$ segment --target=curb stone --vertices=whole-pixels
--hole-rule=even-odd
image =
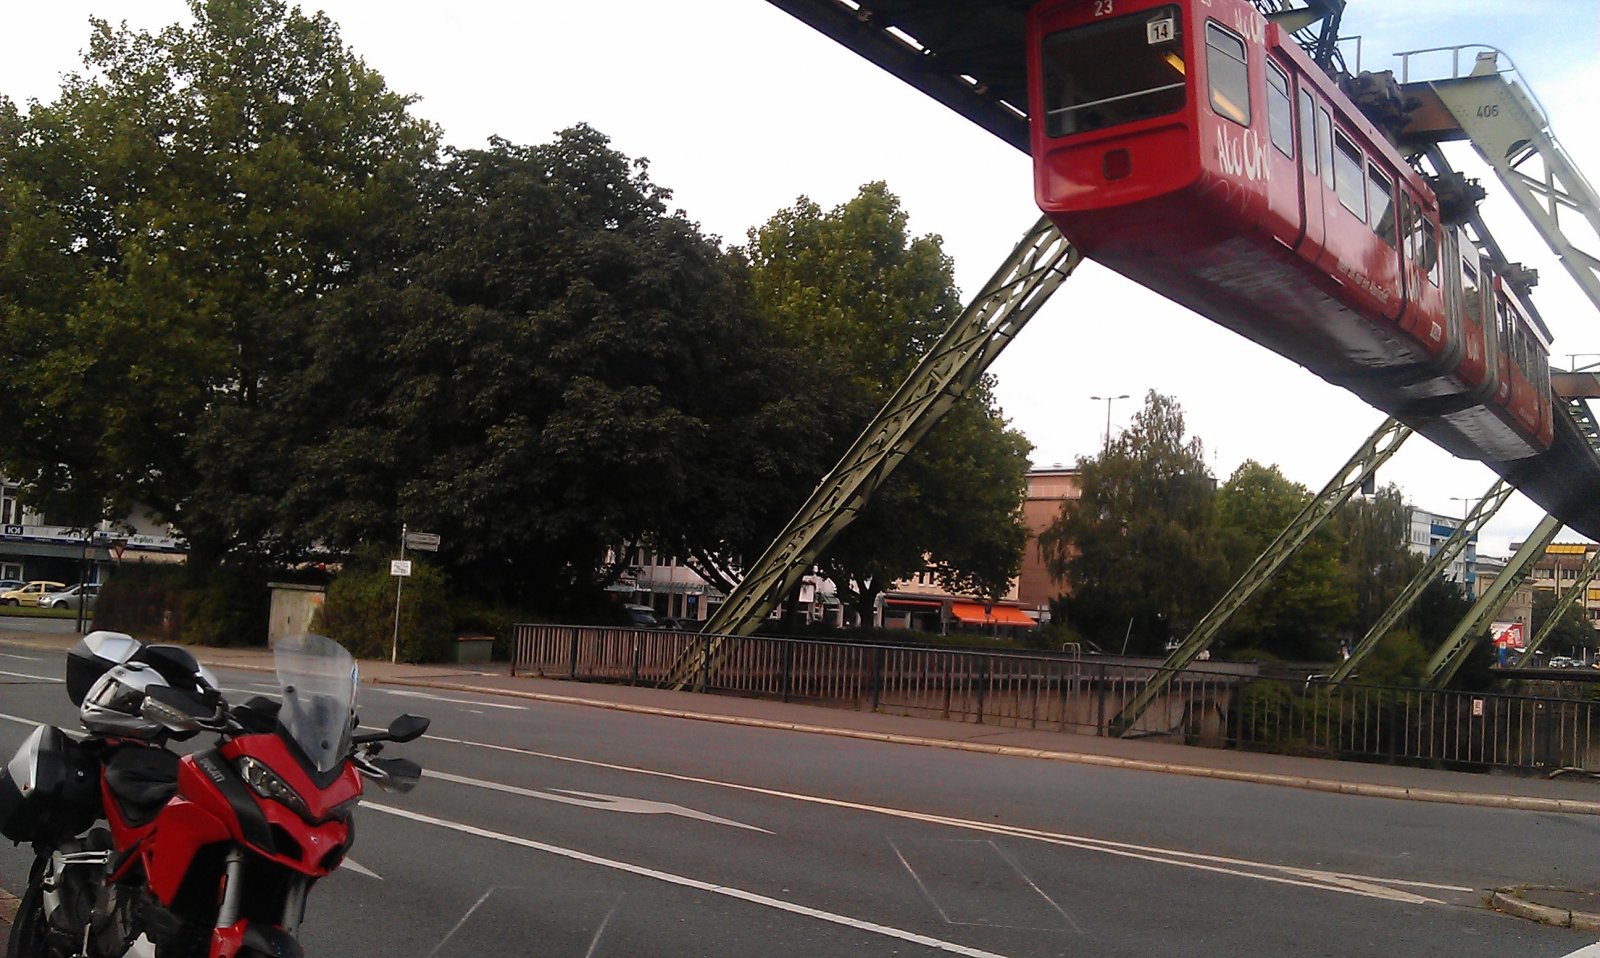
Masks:
[[[1495,889],[1491,897],[1491,906],[1495,909],[1514,916],[1537,922],[1588,932],[1600,932],[1600,916],[1568,909],[1543,905],[1524,899],[1522,893],[1540,888],[1554,888],[1554,886],[1518,886],[1510,888]]]

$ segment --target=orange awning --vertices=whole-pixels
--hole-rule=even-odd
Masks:
[[[955,602],[951,603],[951,614],[962,622],[977,624],[992,624],[1006,626],[1034,627],[1037,623],[1020,609],[1015,607],[996,605],[986,614],[984,605],[976,603]]]

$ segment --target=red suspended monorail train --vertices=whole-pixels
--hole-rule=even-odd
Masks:
[[[1091,258],[1310,369],[1414,427],[1457,456],[1505,464],[1539,455],[1554,442],[1547,335],[1518,302],[1509,281],[1457,226],[1443,220],[1435,191],[1281,24],[1270,22],[1247,0],[1049,0],[1032,8],[1027,20],[1031,142],[1037,202],[1065,236]]]

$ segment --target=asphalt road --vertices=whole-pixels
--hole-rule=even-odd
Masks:
[[[1600,888],[1600,818],[1408,802],[685,721],[525,700],[368,687],[362,689],[362,716],[377,724],[404,710],[434,718],[428,738],[391,751],[421,761],[431,776],[409,796],[372,793],[359,819],[354,863],[313,890],[303,935],[308,955],[371,956],[840,956],[1140,956],[1333,955],[1570,956],[1594,937],[1502,916],[1483,907],[1488,889],[1521,882]],[[34,721],[76,726],[55,653],[0,647],[0,759],[14,751]],[[19,892],[28,849],[0,848],[0,886]],[[251,695],[271,685],[269,674],[222,670],[224,686]]]

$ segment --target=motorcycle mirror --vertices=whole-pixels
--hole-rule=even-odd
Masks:
[[[390,725],[386,736],[388,740],[398,743],[410,742],[424,734],[430,725],[430,720],[425,717],[408,714],[402,714],[394,719]]]
[[[378,785],[386,790],[404,794],[415,788],[422,776],[422,769],[416,762],[402,758],[370,759],[370,763],[375,766],[382,772],[384,777],[378,780]]]

